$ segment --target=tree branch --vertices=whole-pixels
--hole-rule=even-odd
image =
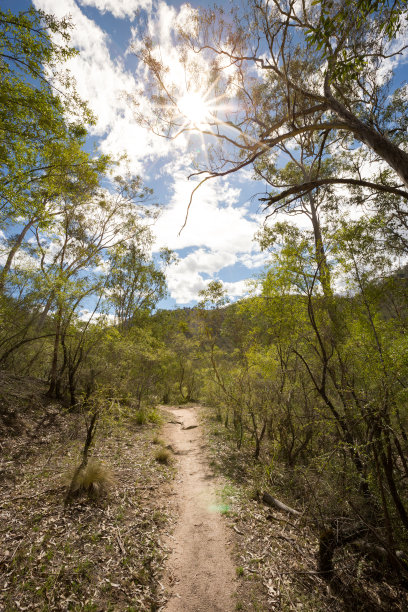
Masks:
[[[396,187],[388,186],[363,180],[348,178],[328,178],[326,179],[320,179],[300,184],[285,190],[274,196],[270,195],[266,198],[260,198],[260,201],[267,202],[266,208],[279,201],[291,195],[296,194],[300,197],[321,186],[337,184],[349,185],[368,188],[385,193],[389,193],[403,198],[408,199],[408,192],[400,189]]]

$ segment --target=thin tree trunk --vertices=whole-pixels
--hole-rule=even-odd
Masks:
[[[51,365],[50,380],[50,386],[46,396],[54,398],[57,391],[58,365],[58,357],[60,338],[61,327],[62,317],[62,310],[63,309],[59,308],[57,313],[55,334],[54,343],[53,356]]]
[[[67,505],[72,499],[76,491],[77,479],[81,471],[81,470],[85,469],[88,463],[88,454],[95,435],[98,417],[99,417],[99,410],[97,410],[92,416],[89,426],[87,428],[87,434],[83,450],[81,463],[75,471],[65,498],[65,505]]]
[[[0,293],[4,290],[5,281],[9,272],[15,255],[19,249],[27,233],[34,223],[36,219],[31,219],[26,225],[17,237],[7,257],[6,261],[2,270],[0,274]]]

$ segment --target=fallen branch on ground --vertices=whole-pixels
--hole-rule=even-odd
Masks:
[[[262,501],[268,505],[295,516],[301,516],[300,512],[286,505],[275,498],[268,493],[264,492],[262,497]]]

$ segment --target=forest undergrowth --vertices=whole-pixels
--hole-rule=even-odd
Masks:
[[[251,447],[237,450],[232,434],[208,411],[205,418],[205,428],[210,441],[211,467],[230,481],[221,493],[229,526],[234,533],[235,545],[235,560],[239,581],[237,609],[252,611],[278,610],[287,612],[297,610],[313,612],[376,611],[402,611],[408,608],[408,593],[395,582],[391,573],[349,546],[335,552],[334,561],[337,578],[344,590],[342,594],[334,593],[317,572],[320,530],[308,515],[307,498],[295,489],[296,478],[283,465],[275,464],[271,470],[272,458],[265,451],[258,462],[254,462]],[[298,517],[269,506],[262,501],[263,492],[267,492],[301,513]]]
[[[34,379],[13,377],[2,374],[1,394],[3,414],[8,414],[7,428],[1,432],[0,501],[1,530],[0,549],[1,584],[0,589],[0,608],[4,610],[71,610],[75,611],[124,610],[137,612],[158,610],[164,602],[164,591],[159,580],[166,552],[162,544],[161,535],[168,520],[167,501],[174,467],[156,462],[158,424],[138,425],[130,415],[100,423],[90,455],[112,482],[108,494],[94,499],[81,495],[64,508],[67,480],[79,462],[86,432],[83,415],[65,412],[60,405],[45,401],[43,384]]]
[[[74,45],[81,23],[31,7],[23,11],[0,10],[0,127],[0,519],[0,610],[160,610],[166,597],[159,578],[166,554],[162,539],[178,512],[171,509],[172,454],[159,437],[160,403],[208,405],[219,420],[209,422],[214,467],[231,480],[221,491],[221,505],[237,547],[236,567],[241,586],[237,610],[390,611],[408,610],[408,200],[407,83],[403,82],[408,16],[406,2],[347,0],[249,2],[205,9],[183,7],[168,29],[173,52],[162,54],[161,39],[151,35],[146,19],[135,13],[135,67],[146,79],[125,97],[136,108],[135,127],[173,140],[161,173],[150,175],[151,156],[142,151],[138,161],[108,152],[94,133],[99,120],[64,65],[82,53]],[[172,211],[167,195],[175,179],[170,153],[198,180],[185,206],[188,213],[194,192],[210,179],[227,180],[214,201],[228,217],[217,257],[204,223],[198,242],[186,237],[193,251],[171,250],[161,241],[162,215]],[[259,220],[253,248],[235,229],[231,198],[236,187],[252,190],[262,210],[262,221],[244,205],[241,220],[248,230]],[[182,88],[215,97],[201,123],[183,111]],[[174,304],[198,304],[181,308],[162,309],[168,296]],[[175,72],[174,53],[183,62]],[[180,131],[194,137],[175,140]]]
[[[160,438],[160,422],[143,424],[129,411],[111,412],[109,420],[101,421],[90,456],[112,480],[108,493],[93,499],[83,494],[64,507],[64,498],[70,476],[80,460],[86,429],[83,415],[65,411],[62,406],[45,398],[45,385],[36,379],[13,376],[3,373],[1,377],[1,396],[4,425],[1,434],[1,487],[0,510],[2,521],[0,560],[3,579],[0,588],[0,604],[4,610],[125,610],[129,611],[160,610],[167,598],[160,579],[168,551],[163,544],[163,534],[171,529],[170,504],[174,465],[157,459],[160,450],[167,450]],[[347,591],[344,598],[331,592],[323,578],[316,572],[321,529],[311,520],[304,492],[295,492],[295,475],[282,465],[274,463],[265,448],[258,462],[254,462],[251,445],[237,451],[232,437],[222,423],[216,420],[210,410],[204,412],[205,430],[210,442],[208,459],[213,470],[228,481],[219,493],[222,509],[235,549],[235,563],[238,582],[236,609],[250,612],[272,610],[339,611],[352,610],[350,592],[366,602],[366,607],[359,605],[354,610],[406,610],[408,603],[407,594],[384,569],[348,545],[335,552],[334,563],[337,576]],[[262,503],[263,492],[268,492],[301,513],[297,517]]]

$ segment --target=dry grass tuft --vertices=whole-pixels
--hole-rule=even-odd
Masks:
[[[72,490],[73,494],[78,495],[82,493],[86,493],[93,497],[99,497],[107,493],[114,483],[114,478],[112,472],[105,465],[94,459],[90,459],[87,464],[86,467],[79,471],[73,484]],[[71,480],[73,475],[71,472],[67,479]]]
[[[172,459],[172,453],[166,448],[159,448],[155,453],[155,460],[159,463],[168,465],[171,463]]]

